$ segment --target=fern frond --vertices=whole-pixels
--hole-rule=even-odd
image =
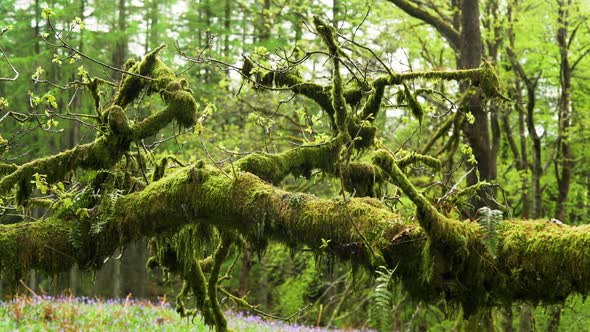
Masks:
[[[500,223],[503,219],[503,213],[498,210],[493,210],[488,207],[482,207],[477,211],[478,215],[478,222],[481,228],[484,233],[483,240],[484,245],[489,253],[495,258],[497,254],[498,238],[498,233],[497,228]]]
[[[379,266],[376,272],[378,276],[375,281],[375,285],[371,297],[371,306],[369,312],[369,319],[374,326],[380,331],[387,331],[391,330],[393,322],[392,321],[392,312],[394,304],[394,292],[392,291],[393,285],[392,279],[395,269],[389,269],[383,266]]]

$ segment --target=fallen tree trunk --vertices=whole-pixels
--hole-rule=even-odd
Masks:
[[[90,210],[86,215],[63,210],[43,220],[0,226],[0,262],[4,276],[17,278],[33,267],[52,274],[65,271],[76,263],[83,267],[97,267],[118,248],[140,237],[175,233],[184,225],[198,223],[214,225],[223,230],[237,231],[249,240],[270,239],[292,245],[304,244],[318,251],[323,239],[331,242],[322,252],[374,269],[367,246],[379,253],[387,267],[396,268],[396,274],[414,298],[430,301],[444,297],[451,303],[461,304],[467,315],[480,308],[513,302],[519,300],[548,303],[561,302],[571,293],[588,294],[590,283],[590,226],[565,226],[541,220],[504,220],[498,227],[497,257],[492,256],[483,243],[484,233],[477,222],[446,220],[447,239],[456,238],[454,242],[433,243],[416,221],[406,221],[374,199],[327,200],[306,194],[285,192],[248,173],[242,172],[230,177],[214,168],[192,166],[181,169],[146,187],[143,191],[120,197],[113,206],[107,209]]]

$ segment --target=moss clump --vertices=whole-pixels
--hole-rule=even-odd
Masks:
[[[343,181],[344,189],[349,192],[354,193],[355,196],[360,197],[377,197],[381,194],[379,189],[380,185],[384,183],[385,180],[382,173],[381,169],[373,165],[367,163],[351,162],[343,172]]]
[[[358,121],[351,121],[348,125],[348,131],[353,141],[354,147],[361,150],[365,149],[369,149],[373,144],[377,133],[377,127],[373,125],[367,121],[362,121],[359,123],[355,123]]]
[[[249,79],[252,73],[252,71],[254,68],[254,64],[250,58],[246,57],[244,59],[244,63],[241,69],[241,74],[242,74],[244,78]]]
[[[137,64],[137,60],[133,59],[129,59],[124,63],[123,68],[125,71],[129,71]]]
[[[76,254],[71,248],[67,239],[72,224],[53,219],[49,219],[42,222],[30,222],[6,225],[0,225],[0,266],[4,278],[15,282],[10,278],[21,278],[31,267],[49,274],[55,274],[67,270],[75,261]]]
[[[209,277],[207,291],[209,299],[210,309],[212,312],[215,323],[216,331],[227,331],[227,322],[219,302],[217,289],[220,276],[221,266],[228,254],[231,245],[231,241],[229,236],[222,234],[222,238],[213,256],[213,265]]]
[[[164,48],[164,46],[160,46],[146,55],[142,61],[138,62],[132,60],[125,62],[125,68],[129,67],[127,71],[141,76],[153,78],[153,81],[150,81],[145,78],[127,74],[123,75],[119,88],[115,96],[114,104],[119,106],[124,109],[130,103],[138,97],[142,89],[149,84],[155,84],[157,90],[165,88],[168,82],[170,70],[158,59],[158,52]],[[160,85],[161,82],[165,85]]]
[[[160,161],[160,162],[155,168],[152,174],[152,182],[158,181],[160,179],[164,176],[168,162],[168,157],[163,157]]]
[[[170,92],[165,92],[166,97],[165,99],[168,103],[167,110],[173,113],[173,117],[181,127],[187,128],[194,125],[198,106],[194,98],[190,92],[182,90],[178,90]]]
[[[127,136],[130,134],[131,130],[127,117],[123,109],[116,105],[112,105],[105,113],[106,114],[110,132],[118,136]]]
[[[317,32],[327,46],[329,50],[332,55],[337,55],[339,48],[336,42],[334,28],[322,21],[318,16],[313,16],[313,22]]]
[[[292,150],[277,154],[267,154],[255,153],[247,156],[239,160],[236,166],[240,169],[255,174],[261,178],[272,183],[279,183],[288,175],[301,176],[310,177],[313,169],[320,169],[329,173],[333,174],[335,170],[335,163],[337,162],[340,146],[336,140],[322,145],[318,145],[302,146]]]
[[[437,171],[442,168],[442,163],[439,159],[426,155],[422,155],[414,152],[407,151],[404,156],[397,160],[398,167],[403,168],[410,165],[419,163],[427,166]]]
[[[373,121],[376,117],[380,109],[385,89],[385,84],[381,83],[381,81],[374,82],[372,90],[364,105],[359,117],[362,120]]]
[[[0,163],[0,178],[5,175],[8,174],[9,174],[17,170],[18,168],[19,167],[15,164],[10,164]]]
[[[497,73],[492,64],[488,61],[484,59],[480,67],[481,72],[479,79],[479,85],[482,91],[484,96],[488,98],[496,98],[505,101],[512,101],[501,94],[500,89],[500,82]]]
[[[132,127],[133,139],[138,140],[157,134],[162,129],[168,125],[172,120],[176,120],[181,127],[191,127],[195,122],[198,106],[192,95],[188,91],[180,90],[171,92],[167,91],[161,91],[167,104],[165,109],[146,118]]]
[[[419,122],[421,125],[425,112],[422,106],[418,101],[416,97],[410,90],[406,84],[403,84],[404,88],[403,95],[408,107],[409,107],[413,115]]]

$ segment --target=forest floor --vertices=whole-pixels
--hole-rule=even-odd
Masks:
[[[192,320],[180,318],[171,305],[165,299],[159,303],[129,298],[123,299],[101,299],[81,297],[18,296],[9,301],[0,302],[0,331],[160,331],[210,331],[198,316]],[[264,320],[255,316],[250,316],[239,313],[227,312],[228,327],[236,331],[254,332],[279,331],[327,332],[331,330],[295,325],[291,325],[278,321]]]

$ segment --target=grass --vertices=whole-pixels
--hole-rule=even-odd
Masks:
[[[106,300],[91,298],[60,297],[56,298],[44,296],[19,296],[8,302],[0,302],[0,331],[139,331],[143,332],[152,331],[210,331],[197,316],[193,321],[180,318],[170,304],[164,300],[158,303],[154,303],[144,300],[138,300],[129,298],[123,299],[110,299]],[[235,331],[257,332],[274,331],[329,331],[324,329],[290,325],[277,321],[266,321],[258,317],[245,315],[241,313],[227,312],[228,326]]]

